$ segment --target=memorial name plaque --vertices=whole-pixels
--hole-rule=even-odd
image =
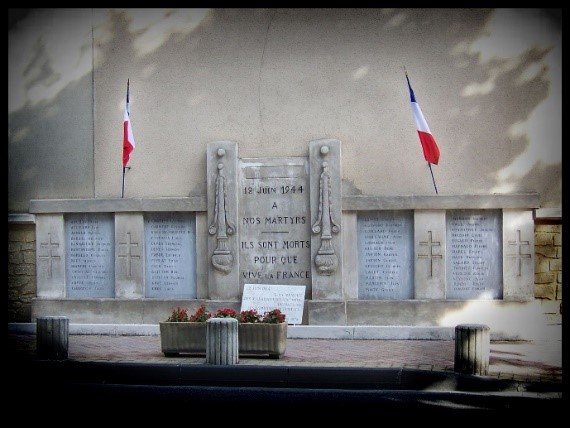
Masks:
[[[310,227],[308,173],[308,163],[306,158],[273,158],[271,159],[242,159],[240,163],[239,209],[240,257],[240,285],[247,283],[309,285],[311,280]]]
[[[358,249],[359,271],[358,298],[363,300],[394,299],[410,299],[414,297],[413,279],[414,281],[413,211],[389,210],[391,211],[367,212],[359,215],[357,231],[358,235]]]
[[[446,218],[447,240],[447,282],[446,299],[502,299],[502,215],[501,210],[452,210],[447,212]]]
[[[266,312],[274,309],[278,309],[286,315],[286,322],[289,324],[302,324],[303,310],[304,308],[305,286],[295,286],[268,284],[245,284],[242,298],[241,311],[255,309],[258,313],[262,315]]]
[[[196,277],[196,248],[195,217],[194,213],[178,212],[167,213],[157,212],[145,214],[145,247],[146,253],[145,276],[145,296],[152,298],[196,298],[197,294]]]
[[[72,298],[94,298],[115,297],[114,223],[112,213],[73,213],[65,215],[66,263],[66,296]]]

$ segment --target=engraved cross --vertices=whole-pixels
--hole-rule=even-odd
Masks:
[[[48,233],[48,242],[40,243],[40,248],[47,248],[47,255],[39,255],[38,258],[47,260],[48,264],[48,277],[51,278],[53,269],[52,270],[53,259],[60,259],[61,257],[52,253],[52,250],[59,248],[59,243],[55,242],[52,242],[52,238],[51,233]]]
[[[522,258],[530,258],[532,254],[522,254],[521,249],[522,245],[530,245],[530,241],[521,241],[521,230],[516,230],[517,234],[516,241],[508,241],[508,244],[516,246],[516,253],[514,254],[507,255],[507,257],[514,258],[518,268],[517,276],[521,276],[522,262]]]
[[[117,255],[121,258],[126,258],[127,266],[127,277],[131,278],[132,274],[132,258],[140,258],[140,255],[136,255],[132,254],[132,247],[138,247],[138,243],[134,242],[131,242],[131,233],[127,231],[127,242],[119,242],[119,246],[126,246],[127,253],[124,255]]]
[[[441,244],[440,242],[432,240],[432,231],[428,231],[428,241],[420,241],[419,244],[421,246],[428,246],[428,254],[418,254],[418,258],[425,258],[429,259],[429,273],[428,277],[432,278],[433,274],[433,259],[436,258],[442,259],[442,254],[433,254],[433,247],[438,246],[438,248]]]

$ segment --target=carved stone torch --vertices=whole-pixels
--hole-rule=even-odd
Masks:
[[[227,220],[226,201],[226,192],[224,172],[223,173],[224,164],[218,163],[218,175],[216,179],[214,217],[212,222],[208,230],[211,235],[216,235],[217,244],[212,256],[211,261],[215,269],[225,274],[231,271],[233,264],[233,256],[227,246],[228,236],[235,233],[235,227]],[[218,149],[218,156],[222,157],[225,153],[225,149]]]
[[[321,245],[315,258],[315,264],[320,275],[331,275],[336,272],[338,265],[338,260],[332,242],[332,233],[338,233],[341,227],[336,223],[332,217],[330,204],[331,194],[330,176],[328,170],[328,164],[325,160],[322,165],[323,169],[320,178],[318,217],[312,227],[313,234],[321,233]],[[324,155],[328,154],[329,148],[323,145],[320,152]]]

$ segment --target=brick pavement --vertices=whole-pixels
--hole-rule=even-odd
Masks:
[[[263,357],[240,357],[239,365],[274,366],[359,367],[411,368],[440,371],[453,371],[454,357],[454,340],[389,340],[291,339],[287,340],[287,348],[284,356],[279,359],[271,359]],[[562,381],[562,341],[526,342],[519,341],[497,342],[491,341],[489,376],[525,382]],[[166,357],[161,353],[160,336],[78,335],[71,334],[69,338],[69,359],[79,361],[139,362],[169,364],[205,364],[205,357],[182,355],[175,357]],[[29,334],[9,334],[9,357],[14,358],[35,358],[36,336]]]

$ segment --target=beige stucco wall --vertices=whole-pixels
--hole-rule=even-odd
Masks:
[[[30,199],[120,197],[122,182],[122,124],[127,79],[130,79],[131,117],[136,141],[125,183],[125,197],[146,197],[206,195],[206,143],[218,140],[236,141],[242,157],[307,156],[309,140],[333,138],[341,140],[344,192],[377,195],[435,194],[431,174],[423,156],[412,115],[404,71],[405,66],[419,103],[442,152],[439,164],[431,166],[439,194],[540,193],[541,207],[561,208],[561,11],[466,9],[229,9],[202,10],[36,9],[9,14],[8,70],[9,98],[8,106],[9,212],[26,213]]]

